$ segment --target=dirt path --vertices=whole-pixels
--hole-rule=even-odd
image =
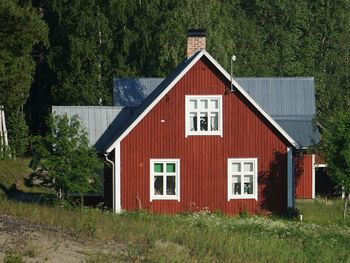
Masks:
[[[0,262],[3,262],[6,256],[17,253],[22,258],[24,262],[86,262],[119,262],[125,250],[124,246],[113,243],[103,244],[99,242],[91,240],[78,240],[68,233],[56,228],[50,228],[40,225],[31,223],[27,221],[4,215],[0,215]]]

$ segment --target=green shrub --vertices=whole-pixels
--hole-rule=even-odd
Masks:
[[[250,215],[248,211],[247,210],[243,210],[239,213],[239,217],[242,218],[246,218],[250,217]]]
[[[17,252],[15,253],[11,253],[6,255],[6,257],[5,257],[3,262],[6,263],[24,263],[24,261],[21,254]]]
[[[11,156],[14,157],[23,157],[26,152],[27,152],[28,148],[28,140],[29,130],[23,113],[19,111],[16,111],[8,115],[7,123],[8,131],[8,136]]]

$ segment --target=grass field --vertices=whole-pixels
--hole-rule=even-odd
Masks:
[[[350,219],[342,221],[341,200],[327,201],[323,199],[317,199],[313,201],[298,201],[297,206],[303,216],[303,222],[272,217],[268,218],[260,217],[228,217],[216,214],[198,213],[183,215],[156,215],[145,212],[113,214],[109,211],[84,207],[67,209],[59,207],[19,203],[8,200],[0,196],[0,215],[5,215],[17,219],[24,220],[30,225],[35,224],[47,227],[52,227],[73,236],[75,240],[92,240],[97,244],[107,244],[111,242],[126,248],[123,252],[114,253],[106,248],[95,252],[86,256],[87,262],[256,262],[350,262]],[[18,161],[18,172],[0,170],[0,180],[3,180],[3,176],[9,173],[17,178],[28,172],[25,162]],[[19,258],[28,254],[28,249],[17,249],[14,255]],[[10,184],[12,179],[7,178],[6,184]]]
[[[349,212],[345,221],[343,219],[343,200],[335,199],[316,198],[315,200],[306,200],[308,201],[301,200],[297,200],[296,205],[300,212],[303,216],[303,220],[306,222],[310,222],[315,223],[321,225],[335,225],[333,224],[342,225],[346,225],[350,227],[350,214]]]
[[[150,214],[145,212],[127,213],[115,215],[107,211],[88,208],[69,210],[63,208],[17,203],[2,199],[0,203],[0,213],[26,219],[31,222],[62,229],[81,239],[92,239],[107,243],[111,241],[128,246],[128,253],[120,255],[118,259],[127,262],[132,262],[140,258],[149,262],[291,262],[350,262],[350,227],[336,220],[333,225],[329,221],[322,225],[312,222],[312,218],[305,215],[305,222],[258,217],[236,218],[222,216],[214,214],[196,214],[167,216]],[[101,259],[94,262],[106,261],[108,259]],[[303,209],[308,209],[305,203]],[[314,206],[310,202],[309,207]]]
[[[29,176],[33,171],[29,167],[30,159],[24,159],[18,158],[15,160],[0,160],[0,184],[4,187],[8,189],[14,184],[16,183],[18,190],[29,193],[51,193],[53,192],[43,187],[33,186],[27,186],[25,183],[25,179],[29,178]],[[0,190],[0,196],[5,194]]]

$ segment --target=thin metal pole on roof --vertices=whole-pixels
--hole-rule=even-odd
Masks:
[[[233,78],[233,62],[236,61],[236,56],[234,55],[232,55],[231,60],[231,75],[230,73],[231,77],[231,83],[230,90],[233,91],[233,82],[232,84]]]

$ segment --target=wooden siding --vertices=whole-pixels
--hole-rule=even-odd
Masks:
[[[312,171],[313,167],[312,162],[312,154],[300,153],[294,156],[295,168],[295,198],[300,199],[312,199]]]
[[[265,211],[284,212],[287,208],[287,171],[286,148],[288,143],[278,135],[274,128],[239,94],[227,92],[231,84],[203,57],[190,70],[172,89],[121,142],[121,195],[122,209],[133,210],[141,208],[160,213],[172,213],[207,209],[211,211],[220,210],[227,214],[236,214],[242,211],[256,213]],[[191,136],[185,137],[185,95],[222,95],[223,107],[223,137],[217,136]],[[227,200],[227,158],[258,158],[258,200]],[[180,201],[163,201],[159,200],[150,202],[150,161],[154,158],[180,158]]]

